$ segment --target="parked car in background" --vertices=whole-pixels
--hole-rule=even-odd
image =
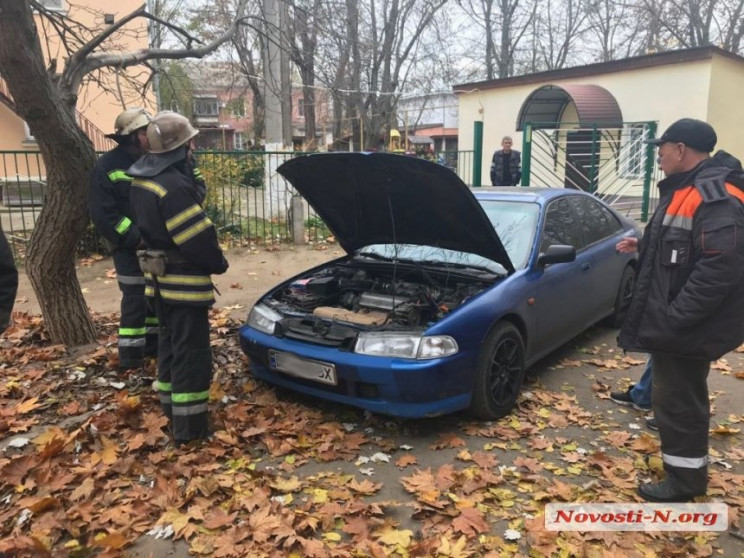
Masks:
[[[241,344],[254,375],[274,384],[329,400],[395,416],[426,417],[468,408],[478,417],[491,420],[507,414],[515,405],[527,367],[602,319],[617,327],[624,317],[634,286],[636,255],[617,253],[614,245],[625,235],[641,235],[638,226],[588,193],[560,188],[469,188],[450,170],[434,162],[388,153],[332,153],[297,157],[277,169],[304,197],[333,232],[346,255],[287,280],[266,293],[251,310],[246,324],[240,328]]]

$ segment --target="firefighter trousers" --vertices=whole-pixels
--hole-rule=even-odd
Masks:
[[[177,444],[208,437],[210,433],[208,421],[208,404],[210,384],[212,375],[212,361],[208,313],[209,308],[170,304],[161,300],[154,301],[161,325],[158,349],[158,390],[162,410],[170,421],[174,439]]]
[[[707,469],[708,457],[710,406],[708,395],[707,379],[710,368],[710,361],[687,358],[653,352],[653,373],[652,404],[660,436],[663,465],[668,479],[678,487],[681,493],[696,495],[706,494],[708,480]]]
[[[120,312],[120,320],[118,340],[119,365],[121,369],[139,368],[143,366],[145,357],[157,355],[158,331],[158,321],[152,304],[145,296],[145,280],[134,251],[116,250],[114,254],[114,261],[119,289],[122,293]]]

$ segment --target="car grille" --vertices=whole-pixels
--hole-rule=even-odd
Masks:
[[[280,322],[281,330],[280,335],[286,338],[326,346],[337,347],[343,350],[351,350],[357,337],[358,331],[353,328],[319,320],[297,319],[285,319]]]

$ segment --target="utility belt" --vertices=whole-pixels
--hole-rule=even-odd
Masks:
[[[151,250],[137,250],[136,252],[141,270],[146,273],[150,273],[154,276],[164,276],[166,273],[166,268],[167,264],[183,264],[189,261],[185,258],[176,250]]]

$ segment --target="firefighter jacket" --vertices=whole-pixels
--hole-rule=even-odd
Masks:
[[[93,168],[89,192],[89,212],[97,231],[113,245],[115,249],[135,250],[140,241],[139,233],[132,223],[132,211],[130,205],[130,190],[132,178],[126,171],[139,157],[131,147],[121,145],[102,155]]]
[[[146,273],[146,296],[156,296],[156,289],[163,301],[172,304],[199,306],[211,306],[214,302],[214,287],[209,274],[221,274],[227,270],[228,265],[218,244],[216,229],[203,210],[192,170],[178,154],[168,153],[162,155],[148,154],[127,171],[133,176],[131,199],[134,219],[148,249],[168,251],[169,257],[165,275],[155,278]]]
[[[670,176],[659,182],[660,198],[659,204],[648,224],[640,244],[639,270],[632,300],[617,343],[625,350],[667,354],[696,359],[715,360],[744,342],[744,218],[744,182],[741,172],[724,165],[741,166],[736,160],[722,151],[703,162],[690,172]]]
[[[16,296],[18,284],[18,274],[12,251],[1,228],[0,229],[0,334],[4,331],[9,324],[12,310]]]

